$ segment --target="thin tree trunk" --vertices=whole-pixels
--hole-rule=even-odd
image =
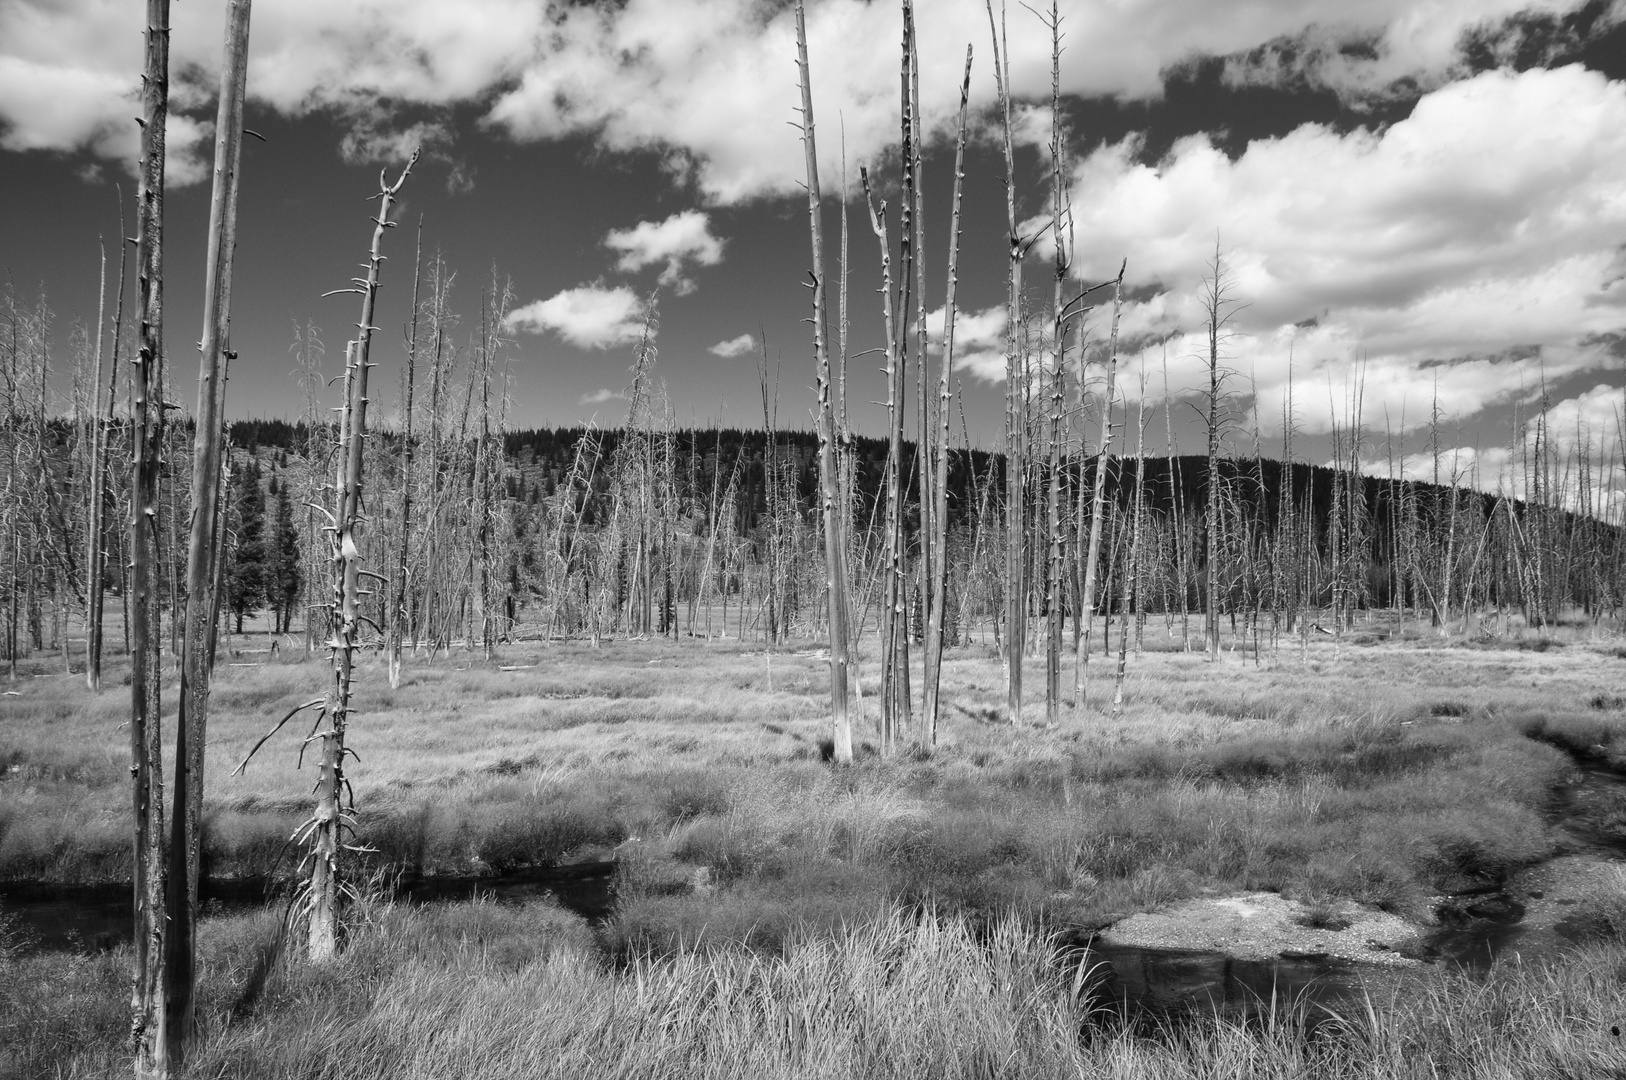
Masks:
[[[888,449],[884,477],[886,516],[883,532],[883,572],[885,580],[880,639],[883,674],[882,701],[882,748],[890,752],[900,720],[896,690],[898,646],[903,604],[899,586],[901,576],[900,527],[901,386],[902,379],[897,336],[894,332],[890,247],[884,220],[885,204],[875,205],[866,169],[860,168],[872,228],[880,243],[886,374],[887,379]]]
[[[354,662],[360,635],[359,591],[361,561],[356,532],[361,519],[369,353],[384,231],[394,225],[388,215],[419,154],[415,149],[394,185],[387,185],[381,173],[379,202],[365,278],[354,291],[363,295],[359,333],[348,364],[335,509],[329,533],[331,539],[333,604],[331,648],[334,683],[323,704],[324,727],[319,727],[313,739],[320,742],[316,808],[301,833],[308,837],[312,866],[307,900],[309,956],[314,961],[326,960],[337,951],[340,860],[344,831],[352,828],[353,798],[347,807],[342,802],[348,787],[344,774],[344,759],[349,750],[345,741],[351,703]]]
[[[141,296],[140,343],[132,404],[134,433],[130,539],[132,563],[130,604],[133,786],[135,831],[134,890],[135,945],[131,1040],[135,1048],[134,1071],[137,1078],[168,1077],[167,990],[163,960],[168,927],[164,914],[167,866],[163,819],[163,791],[160,688],[161,684],[159,577],[157,545],[159,469],[165,422],[161,390],[163,383],[162,241],[170,27],[168,0],[148,0],[138,210],[138,279]]]
[[[807,178],[812,265],[814,350],[819,403],[817,419],[822,512],[825,545],[830,652],[831,710],[834,760],[845,765],[852,760],[852,741],[848,694],[849,601],[846,569],[847,549],[844,510],[836,451],[836,411],[831,398],[831,367],[826,335],[826,289],[823,271],[823,248],[821,202],[803,3],[798,0],[796,7],[798,58],[802,104],[802,128]]]
[[[931,596],[924,654],[922,741],[928,749],[935,748],[937,739],[947,577],[947,503],[949,426],[951,415],[950,376],[953,361],[961,201],[963,180],[967,113],[973,48],[968,44],[961,96],[952,195],[943,348],[939,372],[939,399],[933,498]],[[966,461],[970,470],[969,452]]]
[[[230,304],[251,0],[229,0],[218,115],[206,266],[206,284],[192,472],[192,513],[188,540],[187,579],[179,713],[177,723],[168,902],[169,937],[166,963],[169,1013],[166,1029],[172,1066],[180,1065],[195,1028],[196,937],[201,850],[200,821],[211,674],[207,643],[214,604],[217,493],[222,437],[225,362],[229,351]]]
[[[1135,472],[1136,486],[1130,542],[1126,556],[1126,571],[1120,595],[1120,616],[1118,660],[1114,686],[1113,713],[1115,717],[1121,715],[1124,698],[1124,686],[1126,674],[1128,631],[1132,603],[1136,594],[1144,489],[1145,386],[1143,377],[1137,419],[1137,442]]]
[[[401,460],[401,482],[400,541],[393,603],[390,608],[390,628],[387,666],[389,683],[392,690],[398,688],[401,668],[403,626],[407,623],[407,599],[409,570],[413,441],[413,413],[418,321],[420,301],[422,217],[420,213],[415,254],[415,270],[408,344]]]
[[[1081,668],[1086,671],[1085,686],[1087,691],[1088,638],[1096,609],[1095,592],[1102,528],[1105,477],[1110,459],[1111,427],[1111,412],[1115,393],[1117,340],[1121,308],[1123,280],[1127,264],[1126,258],[1121,265],[1114,287],[1113,314],[1106,355],[1106,383],[1102,402],[1101,435],[1098,443],[1092,495],[1088,545],[1085,557],[1083,593],[1081,600],[1085,630],[1085,652]],[[1085,698],[1080,696],[1080,705],[1085,704]]]
[[[985,0],[993,42],[993,57],[1004,150],[1008,249],[1006,315],[1006,542],[1005,575],[1007,694],[1008,722],[1020,724],[1022,701],[1022,668],[1026,634],[1026,584],[1024,555],[1025,457],[1023,444],[1025,401],[1022,397],[1021,360],[1018,337],[1022,263],[1026,248],[1018,230],[1016,211],[1014,149],[1011,116],[1011,94],[1008,48],[1002,48],[1003,26],[1003,3],[1000,18],[996,23],[991,0]]]
[[[96,645],[100,638],[102,609],[101,568],[102,525],[104,470],[102,466],[101,447],[107,433],[101,418],[100,397],[103,368],[103,333],[105,319],[106,252],[102,242],[94,359],[94,372],[91,378],[87,420],[89,488],[86,519],[86,687],[94,694],[100,690],[100,655]],[[123,236],[119,241],[122,255]]]
[[[1063,297],[1069,256],[1062,228],[1066,192],[1063,169],[1061,112],[1059,99],[1061,38],[1059,7],[1053,0],[1049,21],[1052,38],[1052,232],[1054,252],[1051,406],[1049,421],[1049,480],[1047,496],[1049,557],[1046,573],[1047,591],[1046,675],[1045,694],[1047,723],[1056,724],[1060,719],[1061,645],[1064,623],[1061,597],[1064,554],[1061,513],[1062,430],[1065,398],[1064,373],[1066,318]]]

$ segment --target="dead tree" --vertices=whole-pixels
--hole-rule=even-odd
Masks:
[[[103,369],[103,332],[105,321],[106,254],[104,242],[101,246],[98,309],[94,350],[94,370],[91,380],[87,422],[89,489],[87,501],[86,524],[86,680],[87,689],[94,693],[100,690],[100,657],[98,647],[101,632],[102,600],[101,582],[105,470],[101,449],[108,432],[101,418],[100,398]],[[124,247],[121,227],[120,250]]]
[[[950,379],[953,357],[961,202],[972,55],[972,47],[968,44],[961,96],[953,182],[943,348],[939,374],[936,452],[932,498],[934,503],[930,541],[932,548],[931,596],[924,653],[923,704],[923,743],[928,748],[935,747],[939,714],[939,698],[947,576],[947,494],[949,427],[951,411]]]
[[[397,564],[393,571],[396,576],[393,600],[389,609],[389,630],[387,646],[388,679],[392,689],[399,687],[403,634],[408,621],[407,602],[409,573],[412,471],[413,451],[413,407],[420,303],[422,214],[418,223],[411,319],[408,332],[400,474],[401,478],[400,534]]]
[[[179,1065],[194,1028],[199,873],[201,854],[200,821],[211,671],[209,641],[215,607],[220,461],[223,438],[224,372],[229,354],[230,301],[251,0],[229,0],[218,114],[206,265],[206,284],[193,457],[184,636],[174,772],[168,911],[167,971],[169,1016],[166,1028],[172,1064]]]
[[[362,570],[357,528],[362,524],[363,474],[370,344],[385,230],[394,226],[388,215],[419,154],[415,150],[393,186],[381,171],[379,204],[365,276],[347,291],[363,296],[358,335],[349,350],[345,383],[346,397],[342,412],[334,506],[326,531],[330,540],[332,607],[330,649],[333,672],[333,685],[320,701],[321,715],[311,740],[319,745],[319,773],[315,811],[295,835],[309,846],[310,876],[303,905],[308,918],[308,950],[312,962],[331,958],[338,946],[341,851],[347,848],[343,834],[353,830],[353,794],[346,804],[349,787],[343,771],[346,754],[354,756],[344,740],[350,715],[355,656],[361,644],[360,579],[364,574],[387,585],[387,580]]]
[[[1205,283],[1203,302],[1206,320],[1209,384],[1202,416],[1207,440],[1206,541],[1205,564],[1206,580],[1205,630],[1209,660],[1215,663],[1219,658],[1219,567],[1221,542],[1219,448],[1224,426],[1223,387],[1230,373],[1221,366],[1221,347],[1229,337],[1228,326],[1239,306],[1232,293],[1227,269],[1217,239],[1214,254]]]
[[[1047,498],[1047,530],[1049,534],[1049,558],[1046,570],[1047,597],[1046,672],[1046,722],[1053,724],[1059,722],[1061,641],[1063,632],[1062,585],[1064,550],[1061,515],[1062,493],[1062,427],[1064,418],[1066,317],[1063,297],[1069,254],[1063,228],[1066,187],[1064,179],[1061,116],[1059,98],[1061,40],[1059,6],[1053,1],[1048,23],[1052,39],[1052,212],[1051,229],[1054,251],[1051,405],[1049,420],[1049,472]]]
[[[167,871],[163,815],[159,638],[161,634],[157,540],[160,456],[165,424],[162,384],[163,340],[162,241],[170,27],[168,0],[148,0],[138,201],[137,260],[141,308],[138,351],[132,401],[134,434],[131,509],[131,724],[134,819],[134,976],[131,1035],[135,1050],[134,1071],[137,1078],[169,1076],[164,962],[167,923],[163,912]]]
[[[1124,698],[1129,624],[1131,616],[1131,607],[1136,595],[1145,482],[1144,474],[1145,450],[1145,383],[1143,374],[1141,380],[1137,419],[1137,434],[1133,512],[1123,585],[1120,591],[1120,617],[1118,658],[1114,684],[1113,707],[1114,716],[1121,715]]]
[[[883,315],[887,385],[888,447],[884,476],[886,519],[883,529],[883,572],[885,579],[880,638],[883,673],[882,710],[882,743],[889,750],[902,722],[906,721],[908,698],[899,696],[898,658],[901,652],[906,658],[903,622],[900,479],[901,439],[901,394],[903,383],[898,336],[894,332],[890,247],[885,224],[885,201],[876,206],[866,168],[860,170],[871,225],[881,249]]]
[[[1006,316],[1006,550],[1005,569],[1007,697],[1008,720],[1012,723],[1020,723],[1022,700],[1022,664],[1025,650],[1027,597],[1025,551],[1025,422],[1026,400],[1023,396],[1023,356],[1019,341],[1021,270],[1027,247],[1019,233],[1016,214],[1014,150],[1011,115],[1011,94],[1008,46],[1004,47],[1003,6],[1000,19],[996,23],[991,0],[985,0],[993,39],[993,58],[1004,151],[1008,250]]]
[[[823,267],[821,204],[803,3],[798,0],[795,11],[802,106],[802,129],[807,179],[812,266],[810,275],[813,294],[813,328],[818,400],[817,427],[829,621],[832,735],[835,761],[846,764],[853,758],[848,696],[849,611],[846,572],[846,526],[836,450],[836,413],[831,394],[831,367],[826,334],[826,291]]]
[[[1108,467],[1111,438],[1111,414],[1115,392],[1117,343],[1122,301],[1122,289],[1127,263],[1125,258],[1114,284],[1113,313],[1106,353],[1106,380],[1101,409],[1101,434],[1097,449],[1090,514],[1089,537],[1085,558],[1081,603],[1084,634],[1080,642],[1079,668],[1085,675],[1085,687],[1087,683],[1088,640],[1096,608],[1095,592],[1102,528],[1105,475]],[[1084,705],[1084,696],[1079,694],[1079,704]]]

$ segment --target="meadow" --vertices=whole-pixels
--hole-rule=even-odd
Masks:
[[[1626,657],[1615,634],[1583,626],[1515,639],[1447,642],[1380,623],[1256,660],[1235,651],[1212,666],[1153,621],[1130,671],[1125,709],[1112,715],[1108,664],[1095,660],[1089,700],[1048,727],[1038,700],[1017,727],[1003,722],[1001,662],[989,647],[950,649],[944,670],[946,720],[936,754],[880,753],[867,723],[852,767],[828,763],[826,663],[818,649],[666,640],[510,645],[491,663],[464,655],[410,659],[395,691],[371,659],[359,674],[352,774],[366,855],[356,876],[490,874],[569,861],[617,859],[615,915],[593,926],[551,903],[399,905],[377,888],[354,911],[348,948],[336,962],[311,969],[282,945],[276,910],[221,915],[203,924],[202,1045],[189,1067],[194,1076],[1433,1076],[1604,1076],[1626,1064],[1626,904],[1600,897],[1583,940],[1559,963],[1503,960],[1481,975],[1430,966],[1313,1029],[1302,1007],[1253,1018],[1093,1018],[1084,941],[1119,918],[1191,897],[1269,890],[1322,908],[1353,899],[1429,927],[1440,896],[1482,889],[1566,849],[1551,814],[1580,757],[1601,767],[1626,763]],[[100,697],[71,677],[31,671],[0,704],[0,883],[129,880],[127,702],[116,665]],[[230,773],[279,716],[321,690],[326,665],[287,649],[274,662],[219,670],[207,749],[205,873],[220,879],[291,876],[286,839],[308,811],[313,766],[297,771],[298,720],[265,745],[240,777]],[[0,941],[0,1075],[95,1076],[125,1073],[129,951],[39,952],[13,926]],[[1624,806],[1601,808],[1604,830],[1626,824]],[[872,714],[879,675],[866,668],[863,689]]]

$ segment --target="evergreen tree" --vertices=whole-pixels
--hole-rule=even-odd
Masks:
[[[269,565],[270,575],[269,589],[270,601],[277,614],[278,632],[286,633],[291,630],[292,615],[300,599],[303,583],[301,571],[301,554],[299,546],[299,531],[295,524],[287,482],[279,483],[273,476],[272,485],[276,500]]]
[[[227,606],[236,618],[236,633],[242,633],[245,616],[263,606],[267,598],[267,571],[264,538],[265,496],[261,486],[261,472],[256,458],[251,455],[243,466],[232,473],[230,498],[236,525],[225,584]]]

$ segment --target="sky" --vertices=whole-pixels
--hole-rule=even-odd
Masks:
[[[1150,445],[1162,448],[1166,399],[1183,449],[1202,445],[1186,405],[1206,382],[1203,291],[1218,252],[1234,304],[1223,349],[1234,395],[1233,450],[1279,452],[1289,380],[1300,456],[1323,461],[1358,399],[1369,468],[1432,476],[1437,437],[1446,474],[1478,465],[1478,483],[1493,489],[1545,397],[1554,445],[1611,454],[1626,394],[1626,0],[1248,0],[1081,0],[1061,4],[1063,161],[1070,206],[1069,288],[1110,278],[1127,259],[1120,379],[1129,409],[1148,400]],[[760,425],[759,357],[766,355],[782,426],[809,427],[814,403],[807,224],[791,4],[734,0],[561,3],[536,0],[262,0],[253,14],[244,148],[227,411],[234,417],[302,414],[291,348],[295,325],[317,324],[334,373],[357,314],[355,296],[321,297],[346,285],[370,240],[368,197],[422,145],[387,245],[373,356],[384,418],[396,414],[416,234],[452,268],[460,347],[478,332],[483,291],[507,288],[512,425],[618,424],[643,299],[658,294],[658,372],[679,425]],[[116,279],[121,193],[131,236],[143,5],[135,0],[0,0],[0,272],[25,299],[44,291],[56,319],[53,346],[65,371],[72,323],[96,319],[100,242]],[[967,44],[974,50],[955,357],[971,441],[993,447],[1001,435],[1005,214],[988,9],[978,0],[920,0],[921,103],[929,136],[924,193],[930,306],[943,305],[955,116]],[[879,252],[858,192],[858,167],[869,167],[897,234],[899,5],[808,0],[807,19],[830,279],[834,282],[843,163],[851,195],[851,417],[861,433],[883,434]],[[179,398],[194,401],[213,119],[224,26],[219,3],[174,4],[166,250],[167,348]],[[1016,101],[1018,216],[1035,243],[1025,272],[1034,305],[1048,304],[1051,276],[1050,31],[1026,5],[1003,14]],[[1099,343],[1108,317],[1096,307],[1085,332]]]

